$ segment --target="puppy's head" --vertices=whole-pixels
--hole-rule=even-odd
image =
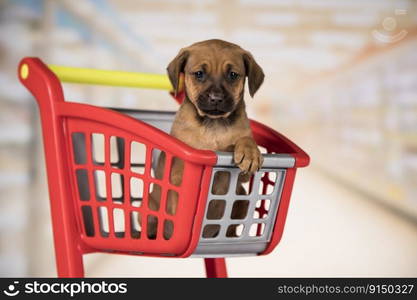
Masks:
[[[239,103],[243,100],[245,82],[246,76],[248,80],[249,92],[252,97],[260,87],[264,79],[264,74],[261,68],[256,62],[251,54],[237,45],[220,40],[210,40],[199,42],[180,50],[179,54],[171,61],[167,68],[169,78],[176,92],[179,87],[179,78],[181,73],[184,73],[185,77],[184,81],[186,94],[189,99],[195,106],[199,115],[203,117],[216,118],[227,118],[237,108]]]

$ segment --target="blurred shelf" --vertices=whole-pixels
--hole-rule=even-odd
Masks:
[[[410,147],[415,148],[415,152],[417,156],[417,132],[408,133],[394,132],[392,133],[388,133],[388,138],[397,143],[398,143],[405,146],[403,147]]]
[[[24,188],[28,186],[30,181],[29,174],[22,172],[16,172],[14,173],[9,171],[7,172],[0,171],[0,189],[9,188],[13,186],[14,187]]]
[[[372,168],[361,167],[357,167],[351,162],[345,162],[338,160],[315,161],[315,165],[321,170],[332,178],[346,186],[351,187],[365,195],[369,198],[390,207],[394,210],[399,211],[417,221],[417,192],[412,185],[405,185],[404,182],[396,182],[387,178],[381,170],[376,170]]]

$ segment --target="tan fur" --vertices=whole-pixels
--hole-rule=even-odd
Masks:
[[[219,40],[210,40],[197,43],[181,50],[168,67],[168,75],[175,89],[178,89],[180,72],[185,74],[185,89],[187,97],[178,110],[171,131],[171,135],[193,147],[199,149],[234,152],[234,160],[236,164],[242,171],[239,181],[244,182],[248,181],[251,174],[261,167],[263,159],[259,150],[253,138],[246,113],[243,98],[245,80],[247,76],[251,97],[263,82],[263,72],[254,60],[251,54],[234,44]],[[193,75],[202,68],[215,80],[222,82],[224,87],[233,99],[233,110],[221,116],[209,116],[197,107],[198,96],[210,86],[210,81],[200,82]],[[178,185],[182,177],[183,162],[179,160],[174,160],[171,175],[171,182]],[[216,175],[214,189],[219,194],[224,194],[228,187],[224,177],[228,175],[222,171]],[[233,112],[235,121],[229,125],[223,122],[212,122],[208,125],[200,121],[198,117],[221,118],[228,118]],[[155,187],[149,198],[149,208],[156,210],[159,206],[160,196],[160,189]],[[224,83],[224,74],[230,69],[242,76],[232,84]],[[177,195],[168,195],[168,202],[167,206],[168,212],[174,214],[178,204]],[[155,175],[162,177],[165,161],[165,157],[161,155]],[[235,217],[239,217],[246,213],[247,205],[243,205],[231,213]],[[238,194],[247,194],[243,187],[239,182],[238,187]],[[170,236],[173,228],[163,231],[165,236]],[[231,228],[227,234],[231,237],[234,233],[235,228]],[[208,233],[213,236],[218,233],[214,232]],[[157,229],[150,226],[151,231]]]

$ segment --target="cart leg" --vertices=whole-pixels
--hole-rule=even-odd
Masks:
[[[227,272],[226,263],[224,258],[205,258],[204,261],[205,261],[206,275],[207,278],[226,278],[228,277]]]
[[[55,251],[55,255],[58,277],[75,278],[79,278],[84,277],[83,252],[79,243],[79,235],[77,231],[75,220],[70,220],[67,216],[67,218],[60,217],[66,215],[60,212],[65,209],[70,210],[71,206],[64,207],[60,206],[58,201],[52,201],[57,200],[54,194],[51,198],[51,209],[53,233]]]
[[[68,245],[56,245],[55,247],[56,262],[58,277],[63,278],[84,278],[84,273],[83,258],[81,254],[78,249],[69,249]]]

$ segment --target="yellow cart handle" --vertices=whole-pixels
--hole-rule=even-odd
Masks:
[[[172,92],[173,88],[167,75],[157,74],[143,73],[119,71],[84,68],[71,67],[55,65],[47,65],[57,76],[62,82],[93,84],[101,85],[118,86],[143,88],[167,90]]]

